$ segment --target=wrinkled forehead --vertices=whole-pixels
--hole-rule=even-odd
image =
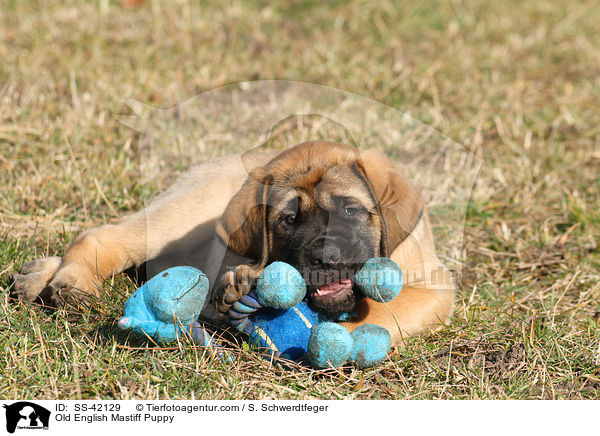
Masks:
[[[349,200],[357,203],[370,210],[375,206],[374,201],[370,192],[367,182],[362,175],[346,165],[333,165],[335,166],[292,170],[286,177],[274,179],[268,204],[282,210],[297,199],[302,203],[309,205],[315,205],[327,210],[332,210],[339,206],[341,201]]]

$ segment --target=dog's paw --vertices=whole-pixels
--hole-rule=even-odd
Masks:
[[[255,284],[263,269],[253,265],[240,265],[233,271],[228,271],[221,276],[219,286],[215,295],[215,306],[217,310],[223,314],[226,314],[231,306],[243,296],[248,294]]]
[[[40,296],[45,302],[49,298],[57,305],[81,306],[89,303],[89,299],[97,293],[97,286],[93,276],[87,268],[79,264],[73,264],[62,265],[62,257],[47,257],[30,262],[24,265],[21,271],[14,276],[13,294],[17,297],[26,300],[33,301]]]
[[[60,268],[56,273],[48,285],[48,289],[52,299],[57,305],[75,307],[84,306],[88,306],[93,298],[98,296],[98,285],[93,274],[85,267],[76,263],[71,263]]]
[[[48,257],[35,260],[24,265],[20,273],[14,275],[14,294],[20,298],[31,301],[37,298],[46,288],[61,264],[62,257]]]

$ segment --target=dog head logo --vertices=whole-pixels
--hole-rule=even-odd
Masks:
[[[31,429],[48,429],[51,412],[43,407],[31,402],[24,402],[17,402],[10,405],[4,405],[6,416],[6,430],[11,434],[15,432],[16,428]]]

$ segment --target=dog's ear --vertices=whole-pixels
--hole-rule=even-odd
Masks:
[[[217,224],[217,233],[227,244],[229,249],[240,255],[257,260],[262,264],[267,262],[268,254],[267,209],[268,188],[271,182],[272,178],[262,166],[252,171],[246,181],[237,193],[233,196]]]
[[[381,217],[380,222],[382,232],[380,252],[384,256],[389,256],[395,249],[412,231],[418,222],[423,212],[423,201],[418,191],[390,162],[387,158],[375,149],[360,151],[360,158],[357,162],[360,171],[363,172],[376,204],[376,213]]]

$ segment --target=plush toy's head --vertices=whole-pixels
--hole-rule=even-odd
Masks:
[[[144,295],[145,303],[155,315],[157,319],[166,322],[173,322],[174,317],[179,318],[182,323],[189,323],[197,319],[204,304],[205,300],[204,290],[208,288],[208,278],[202,273],[198,274],[198,270],[191,267],[181,267],[174,270],[173,269],[162,272],[160,276],[162,280],[158,282],[149,281],[146,285],[146,289]]]
[[[179,333],[179,326],[189,325],[197,319],[203,307],[207,297],[209,285],[206,275],[192,267],[183,266],[171,268],[154,277],[134,292],[125,303],[124,315],[119,321],[119,327],[147,335],[163,342],[169,342],[176,339]]]

